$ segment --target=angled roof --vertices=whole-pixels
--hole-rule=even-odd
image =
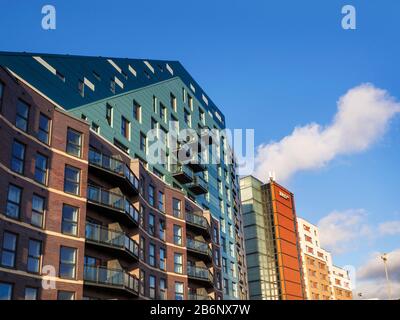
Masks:
[[[221,127],[225,127],[224,116],[198,84],[178,61],[149,60],[121,58],[99,57],[52,54],[0,52],[0,65],[9,69],[67,110],[71,109],[126,92],[144,87],[177,77],[191,90],[191,95],[195,96],[202,106],[212,114],[214,119]],[[82,97],[77,87],[80,81],[85,85],[85,93]],[[110,87],[111,80],[114,80],[115,94]]]

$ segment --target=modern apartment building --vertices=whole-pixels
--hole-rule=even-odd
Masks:
[[[121,298],[214,299],[244,299],[248,297],[239,188],[235,165],[225,160],[231,152],[226,141],[203,135],[201,129],[208,128],[218,130],[225,128],[223,115],[179,62],[49,55],[0,53],[1,81],[1,152],[0,235],[1,260],[0,273],[0,295],[17,299],[35,297],[44,299],[83,298],[104,299]],[[146,132],[155,128],[162,139],[171,131],[170,121],[180,128],[192,128],[208,147],[205,156],[208,160],[217,140],[221,163],[213,165],[198,161],[179,162],[175,155],[184,147],[168,145],[164,163],[150,163],[147,158],[151,145]],[[41,289],[42,279],[55,280],[56,289]]]
[[[296,214],[293,194],[271,179],[267,184],[251,176],[240,179],[246,253],[248,273],[249,293],[250,299],[275,300],[300,300],[305,299],[301,262],[301,257],[298,239]]]
[[[337,267],[333,265],[331,253],[322,248],[319,239],[319,231],[317,227],[309,222],[301,218],[297,218],[298,231],[300,240],[302,259],[302,263],[306,292],[308,300],[335,300],[352,299],[351,289],[349,276],[346,270]]]

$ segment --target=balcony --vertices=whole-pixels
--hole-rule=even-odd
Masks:
[[[121,195],[101,188],[93,185],[88,185],[87,194],[87,198],[88,204],[103,212],[107,214],[112,214],[117,221],[124,223],[126,223],[132,226],[138,226],[139,220],[139,213],[136,209],[125,197]]]
[[[99,288],[105,288],[109,292],[123,293],[132,296],[138,296],[139,288],[139,283],[138,279],[134,276],[122,270],[114,269],[110,269],[105,267],[93,266],[84,266],[84,285],[95,286]]]
[[[206,283],[208,285],[214,286],[213,285],[213,274],[207,268],[188,265],[187,268],[187,274],[189,279]]]
[[[193,171],[195,173],[196,173],[207,170],[206,169],[206,166],[204,162],[200,156],[201,155],[197,154],[197,159],[191,159],[187,164]],[[195,158],[195,154],[194,157]]]
[[[189,186],[188,184],[188,189],[196,195],[199,195],[206,194],[208,190],[208,186],[206,181],[201,177],[199,176],[195,176],[192,183]]]
[[[178,164],[172,166],[172,175],[176,180],[182,184],[186,184],[192,182],[193,180],[193,172],[189,169],[187,165]]]
[[[111,179],[119,181],[118,185],[125,190],[128,194],[133,195],[137,195],[139,192],[139,180],[126,164],[122,161],[114,157],[109,156],[90,148],[89,153],[89,169],[96,173],[102,177]]]
[[[189,291],[188,296],[188,300],[212,300],[210,296],[204,294],[190,293]]]
[[[208,239],[211,238],[211,231],[210,226],[206,218],[201,215],[195,213],[187,212],[186,215],[186,223],[194,232],[198,232]]]
[[[116,254],[120,257],[129,259],[134,261],[138,261],[139,249],[137,242],[133,240],[124,233],[119,231],[114,230],[98,225],[90,223],[86,223],[85,233],[86,243],[89,244],[99,246],[104,250],[106,250],[112,254]]]
[[[196,240],[188,238],[186,244],[188,253],[191,253],[203,260],[206,259],[206,261],[211,262],[212,262],[212,251],[211,249],[206,242]]]

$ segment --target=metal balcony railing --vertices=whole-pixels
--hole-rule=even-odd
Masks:
[[[111,209],[120,211],[126,214],[137,223],[139,222],[139,213],[136,209],[125,197],[121,195],[101,188],[93,185],[88,185],[87,194],[88,201],[107,207]]]
[[[192,278],[196,278],[196,279],[209,281],[209,282],[213,283],[213,274],[206,268],[202,267],[198,267],[190,265],[188,265],[187,268],[187,275]]]
[[[106,245],[120,250],[124,250],[138,259],[139,247],[136,241],[135,241],[122,232],[114,230],[98,225],[90,223],[86,223],[85,234],[86,240],[103,245]]]
[[[113,157],[109,156],[97,151],[90,147],[89,152],[89,164],[94,165],[101,168],[112,172],[126,178],[129,183],[138,191],[139,185],[139,181],[138,179],[126,164],[122,161]]]
[[[84,265],[84,281],[91,284],[105,286],[109,286],[126,290],[137,295],[139,291],[139,283],[138,279],[134,276],[128,273],[123,270],[114,269],[110,269],[105,267],[95,266],[90,266]]]
[[[188,293],[188,299],[191,300],[211,300],[211,299],[208,295],[202,294],[192,293]]]
[[[194,213],[188,212],[186,214],[186,221],[191,224],[202,228],[205,229],[209,229],[209,224],[205,217],[202,216]]]
[[[198,252],[206,255],[210,257],[210,258],[212,257],[212,253],[211,249],[206,242],[196,240],[188,238],[187,241],[187,248]]]

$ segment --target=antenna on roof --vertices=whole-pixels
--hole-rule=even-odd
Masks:
[[[269,171],[269,178],[271,181],[275,181],[276,180],[276,176],[275,171]]]

